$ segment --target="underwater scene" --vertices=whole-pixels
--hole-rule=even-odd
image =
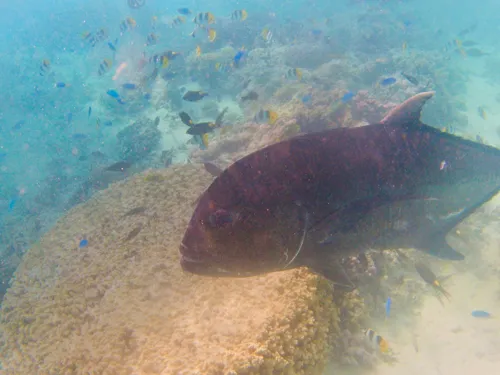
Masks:
[[[500,3],[496,1],[326,0],[243,1],[153,0],[20,0],[0,3],[0,56],[2,86],[0,112],[0,375],[439,375],[500,374],[500,178]]]

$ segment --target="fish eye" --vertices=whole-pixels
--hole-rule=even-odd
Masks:
[[[219,209],[209,215],[208,222],[213,228],[224,228],[229,226],[233,224],[237,216],[228,211],[223,209]]]

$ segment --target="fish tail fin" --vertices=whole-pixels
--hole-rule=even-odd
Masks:
[[[443,287],[439,281],[435,280],[433,284],[434,289],[439,293],[442,295],[444,295],[447,299],[449,301],[451,297],[451,294],[443,288]]]

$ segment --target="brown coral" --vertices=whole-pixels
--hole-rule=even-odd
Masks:
[[[35,246],[26,254],[2,305],[0,329],[2,342],[1,360],[5,374],[205,374],[314,374],[321,370],[328,356],[329,341],[338,331],[338,317],[331,298],[331,285],[305,269],[298,269],[246,279],[209,279],[183,273],[178,264],[178,245],[192,210],[192,203],[212,178],[198,166],[176,166],[163,171],[149,171],[124,182],[116,183],[84,204],[73,209]],[[141,207],[142,215],[124,215],[137,207]],[[79,239],[88,238],[88,246],[79,249]],[[137,227],[142,229],[132,238],[126,238]]]

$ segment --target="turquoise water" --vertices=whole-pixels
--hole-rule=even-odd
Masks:
[[[500,146],[500,96],[498,2],[414,1],[237,1],[145,1],[144,5],[134,10],[125,1],[62,1],[6,2],[0,3],[0,61],[1,67],[0,144],[0,293],[3,298],[25,253],[71,209],[114,183],[146,170],[214,160],[224,166],[256,148],[291,135],[276,129],[298,123],[301,134],[336,126],[358,126],[379,121],[388,109],[423,90],[437,92],[424,111],[422,121],[445,131],[495,146]],[[178,114],[185,111],[195,123],[213,122],[227,108],[221,124],[205,133],[188,134]],[[220,139],[239,138],[249,124],[256,127],[261,144],[249,135],[244,142],[223,143]],[[211,12],[216,20],[199,27],[192,20],[200,12]],[[303,120],[315,110],[332,113],[325,123]],[[191,101],[182,98],[188,91],[206,91],[209,96]],[[231,18],[232,12],[245,9],[249,16],[244,20]],[[457,280],[453,290],[459,285],[471,286],[467,275]],[[500,358],[488,358],[494,372],[500,368]],[[118,162],[125,162],[123,169],[106,170]],[[465,331],[464,324],[458,322],[451,330]],[[181,15],[178,8],[188,8],[193,14]],[[356,366],[341,369],[350,373],[360,371]],[[447,375],[452,367],[448,361],[442,373]],[[494,233],[490,217],[484,225]],[[253,91],[257,98],[241,99]],[[165,59],[168,50],[179,54]],[[410,365],[400,371],[418,371]],[[441,346],[441,357],[450,356]],[[454,374],[466,374],[465,370],[455,369]],[[346,107],[349,115],[338,115]]]

